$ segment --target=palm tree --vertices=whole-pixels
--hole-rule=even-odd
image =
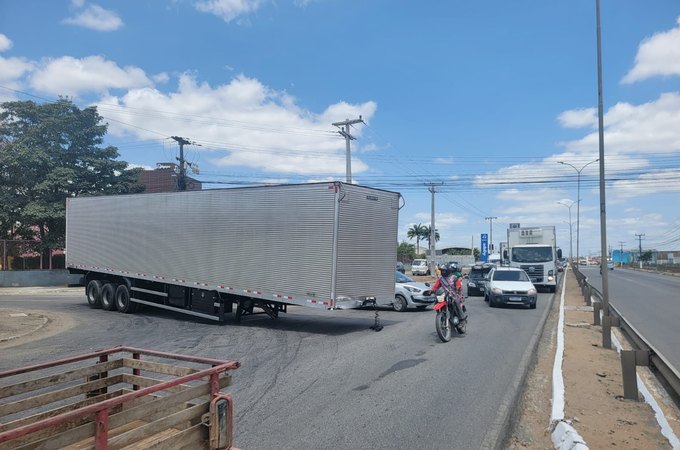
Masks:
[[[425,237],[423,233],[426,227],[421,224],[415,224],[410,228],[408,229],[407,234],[408,239],[416,239],[416,254],[418,255],[420,254],[419,245],[419,241]]]
[[[422,239],[427,241],[428,243],[428,247],[430,246],[431,228],[430,226],[424,226],[423,229],[423,235]],[[439,241],[440,237],[439,233],[437,229],[435,229],[435,242]]]

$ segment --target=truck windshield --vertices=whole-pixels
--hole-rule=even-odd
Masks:
[[[513,262],[524,263],[537,263],[553,261],[552,247],[513,247],[511,253]]]

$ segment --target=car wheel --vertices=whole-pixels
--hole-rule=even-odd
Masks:
[[[407,300],[401,295],[395,295],[395,298],[393,302],[393,307],[395,311],[399,312],[403,312],[407,310],[407,305],[408,307]]]
[[[101,281],[97,280],[92,280],[88,282],[86,289],[86,296],[88,304],[92,308],[97,308],[101,307],[101,295],[102,285]]]
[[[529,308],[532,309],[536,309],[536,301],[534,301],[530,303]]]
[[[496,302],[494,301],[492,296],[489,296],[488,299],[488,303],[491,308],[496,307]]]

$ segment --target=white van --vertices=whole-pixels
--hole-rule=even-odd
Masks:
[[[415,259],[412,263],[411,268],[411,272],[413,276],[418,275],[429,275],[430,273],[427,260],[423,259]]]

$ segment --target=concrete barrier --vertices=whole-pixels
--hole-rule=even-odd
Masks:
[[[64,268],[59,270],[39,270],[17,271],[0,271],[0,287],[19,287],[42,286],[64,286],[78,284],[81,275],[72,275]]]

